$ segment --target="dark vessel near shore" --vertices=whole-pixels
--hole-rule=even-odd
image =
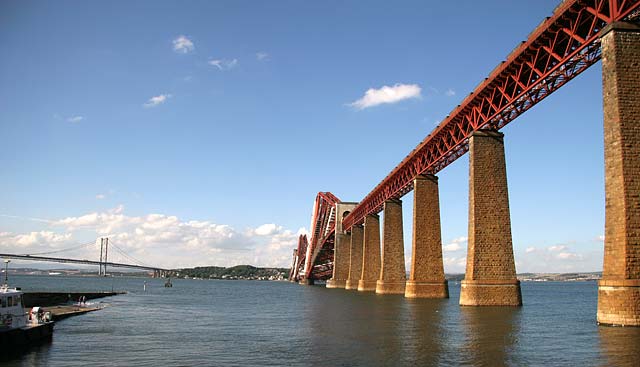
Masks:
[[[53,333],[54,323],[51,319],[51,314],[43,311],[40,307],[34,307],[26,312],[23,306],[23,292],[18,288],[10,288],[7,283],[5,274],[5,282],[0,288],[0,360],[4,359],[22,351],[33,345],[50,340]]]

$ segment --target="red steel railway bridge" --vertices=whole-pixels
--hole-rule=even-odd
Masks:
[[[603,276],[598,286],[598,323],[640,326],[640,0],[565,0],[520,44],[414,149],[359,203],[342,202],[330,192],[319,192],[313,206],[310,238],[302,235],[294,252],[290,280],[309,285],[318,280],[327,280],[327,288],[341,288],[385,294],[403,294],[407,297],[443,298],[450,296],[443,266],[437,173],[469,151],[469,221],[468,248],[465,278],[461,283],[460,304],[470,306],[521,306],[522,299],[513,253],[503,136],[499,130],[592,65],[602,59],[605,163],[605,232]],[[411,270],[407,280],[404,258],[401,197],[414,190]],[[379,215],[384,210],[383,235],[381,239]]]

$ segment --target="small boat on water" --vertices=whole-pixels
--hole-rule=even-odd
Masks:
[[[171,286],[172,288],[171,278],[167,278],[169,279],[165,282],[164,287],[170,288]]]
[[[18,288],[10,288],[7,283],[5,274],[5,282],[0,288],[0,360],[17,351],[22,350],[29,346],[51,339],[53,332],[54,323],[51,319],[51,314],[43,310],[39,307],[34,307],[26,312],[23,306],[23,292]]]

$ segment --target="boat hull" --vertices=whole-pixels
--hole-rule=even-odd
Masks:
[[[53,334],[54,322],[48,322],[48,323],[7,330],[5,331],[0,331],[0,360],[13,356],[27,349],[31,346],[46,342],[51,340]]]

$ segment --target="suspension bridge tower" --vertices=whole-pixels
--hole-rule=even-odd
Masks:
[[[98,275],[101,276],[107,276],[108,248],[109,242],[109,238],[100,238],[100,253],[99,270]]]

